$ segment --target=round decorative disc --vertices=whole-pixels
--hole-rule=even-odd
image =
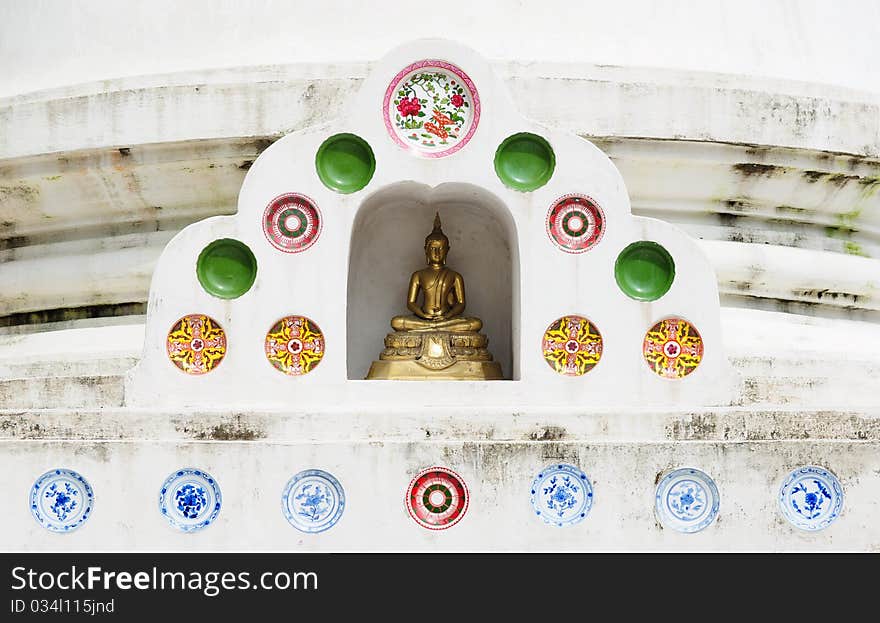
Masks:
[[[387,88],[383,103],[383,114],[386,127],[392,139],[399,145],[422,157],[437,158],[448,156],[463,148],[471,139],[480,121],[481,108],[479,96],[473,81],[458,67],[442,60],[422,60],[406,67],[397,74]]]
[[[222,502],[221,492],[216,480],[204,471],[191,468],[184,468],[173,473],[163,482],[159,495],[159,510],[172,526],[184,532],[193,532],[203,529],[212,523],[219,514]]]
[[[497,175],[504,185],[512,189],[523,192],[531,192],[546,184],[551,178],[555,169],[556,160],[554,151],[548,141],[539,135],[528,133],[517,133],[506,138],[498,147],[494,159],[494,167]]]
[[[183,317],[176,322],[169,331],[166,341],[166,348],[169,360],[181,370],[189,374],[198,375],[205,374],[216,368],[224,358],[227,350],[226,333],[216,320],[208,316],[200,314],[191,314]]]
[[[784,480],[779,492],[779,502],[782,513],[789,522],[802,530],[813,531],[824,529],[837,519],[841,513],[844,496],[842,487],[836,476],[824,468],[815,466],[804,466],[790,472]]]
[[[604,213],[600,206],[588,196],[577,194],[569,194],[558,199],[549,210],[546,222],[546,229],[552,241],[564,251],[572,253],[582,253],[597,245],[604,233]]]
[[[694,326],[684,319],[678,318],[667,318],[656,323],[646,334],[643,344],[643,355],[649,367],[659,376],[669,379],[678,379],[692,373],[700,363],[703,357],[704,350],[702,338]]]
[[[460,521],[467,509],[469,501],[468,493],[465,483],[457,473],[445,467],[431,467],[420,472],[411,482],[407,490],[406,503],[407,509],[412,518],[422,527],[434,530],[446,529]]]
[[[46,472],[37,479],[30,491],[30,506],[32,514],[38,523],[48,530],[60,533],[70,532],[80,527],[91,515],[94,505],[94,496],[91,486],[85,478],[73,470],[60,468]]]
[[[658,483],[655,495],[655,509],[658,517],[664,526],[685,533],[692,533],[700,531],[709,526],[716,518],[719,510],[720,498],[716,484],[711,477],[699,470],[691,468],[681,468],[670,472]]]
[[[569,464],[555,464],[547,467],[535,476],[530,491],[530,501],[536,515],[548,524],[560,527],[573,525],[583,520],[590,512],[593,501],[593,492],[590,480],[579,468]]]
[[[263,216],[263,230],[269,242],[276,248],[284,252],[293,253],[304,251],[316,242],[321,232],[322,220],[320,213],[316,205],[310,198],[298,193],[287,193],[272,200],[265,210]]]
[[[635,300],[648,302],[659,299],[669,291],[675,278],[675,263],[672,257],[664,247],[656,242],[643,240],[630,244],[619,254],[614,267],[615,280],[623,293]]]
[[[282,318],[272,326],[266,335],[265,344],[265,353],[270,363],[278,370],[286,374],[294,376],[304,375],[312,370],[323,358],[325,350],[325,343],[323,334],[318,326],[311,320],[305,317],[293,315]]]
[[[347,133],[342,133],[331,136],[324,141],[316,152],[315,164],[317,174],[324,185],[337,192],[344,194],[349,194],[363,189],[371,180],[376,166],[375,157],[371,147],[365,140],[355,134]]]
[[[344,490],[338,480],[328,472],[318,469],[309,469],[301,472],[292,477],[287,484],[281,499],[283,513],[288,522],[300,531],[308,533],[319,533],[332,528],[342,516],[345,506]]]
[[[246,293],[254,283],[257,272],[257,264],[256,259],[249,247],[240,241],[233,239],[226,238],[215,240],[207,245],[198,256],[196,269],[199,282],[208,293],[222,299],[234,299]]]
[[[602,338],[596,326],[584,317],[572,315],[562,317],[553,322],[545,332],[542,343],[542,348],[544,357],[550,367],[560,374],[568,376],[580,376],[594,368],[601,358],[603,345]]]

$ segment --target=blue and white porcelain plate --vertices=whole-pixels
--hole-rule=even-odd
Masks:
[[[663,526],[684,533],[695,533],[708,527],[718,515],[720,500],[718,489],[712,478],[702,471],[694,468],[678,468],[665,475],[658,484],[655,493],[655,511]]]
[[[531,485],[531,503],[536,515],[546,523],[559,527],[570,526],[582,521],[589,514],[593,501],[593,492],[591,482],[584,472],[571,464],[555,464],[547,467],[536,476]]]
[[[779,492],[779,501],[781,510],[786,519],[798,528],[809,531],[821,530],[830,525],[841,513],[844,495],[839,480],[830,472],[822,467],[812,466],[803,466],[792,471],[785,478]]]
[[[32,514],[39,524],[50,531],[62,533],[73,531],[81,526],[91,515],[94,505],[94,496],[91,486],[85,478],[73,470],[60,468],[46,472],[37,479],[30,491],[30,506]]]
[[[173,527],[185,532],[193,532],[203,529],[212,523],[218,515],[222,504],[221,492],[216,480],[203,470],[191,468],[183,468],[168,476],[162,485],[159,495],[159,509]]]
[[[345,506],[345,498],[344,491],[340,483],[331,473],[318,469],[310,469],[298,473],[289,480],[282,495],[282,512],[289,523],[302,532],[317,533],[330,529],[341,519]]]

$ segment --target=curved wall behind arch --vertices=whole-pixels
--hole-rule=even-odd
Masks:
[[[195,0],[185,3],[163,0],[118,3],[112,0],[91,0],[86,3],[71,1],[60,2],[5,3],[0,8],[0,64],[5,78],[0,82],[0,97],[91,81],[149,74],[283,63],[370,60],[378,58],[398,42],[427,37],[454,38],[469,45],[488,58],[624,66],[640,66],[716,72],[804,81],[880,91],[880,76],[876,70],[877,46],[876,25],[880,20],[880,6],[868,0],[843,0],[832,3],[810,0],[743,1],[707,0],[697,3],[676,3],[635,0],[619,4],[554,0],[537,3],[495,0],[460,6],[439,21],[387,2],[354,3],[337,0],[325,2],[263,0],[243,3],[232,0]]]

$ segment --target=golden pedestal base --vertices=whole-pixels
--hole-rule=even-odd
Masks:
[[[483,334],[467,331],[456,332],[436,331],[399,331],[386,335],[385,348],[378,361],[373,362],[366,378],[392,380],[498,380],[503,379],[500,363],[494,361],[488,349],[488,338]]]
[[[487,362],[459,361],[442,370],[429,370],[414,361],[386,361],[381,360],[373,362],[366,378],[373,380],[499,380],[503,379],[500,363],[493,361]]]

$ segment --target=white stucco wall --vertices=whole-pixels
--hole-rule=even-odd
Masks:
[[[544,551],[548,552],[647,551],[876,551],[880,546],[876,522],[880,443],[821,440],[728,443],[520,441],[484,441],[398,442],[385,439],[368,442],[334,441],[330,443],[286,441],[195,443],[161,441],[152,443],[44,441],[0,442],[0,454],[16,466],[0,483],[2,499],[21,501],[4,511],[0,550],[49,551],[331,551]],[[653,498],[657,474],[682,465],[696,466],[710,473],[719,487],[721,503],[717,520],[701,533],[683,534],[664,528],[655,516]],[[783,477],[793,467],[810,461],[831,466],[844,486],[846,498],[840,518],[827,529],[810,534],[790,525],[779,511],[776,496]],[[50,467],[71,466],[89,480],[95,493],[94,513],[82,527],[68,534],[49,533],[34,521],[24,500],[31,481]],[[318,466],[334,473],[346,491],[346,509],[337,525],[322,534],[303,534],[286,523],[279,503],[285,482],[297,471]],[[470,504],[461,522],[440,532],[420,528],[408,515],[403,501],[410,478],[422,468],[434,464],[439,457],[454,467],[469,487]],[[562,529],[542,524],[530,508],[528,490],[532,478],[547,465],[559,462],[578,464],[593,482],[594,503],[587,520]],[[214,524],[196,533],[182,533],[170,527],[157,509],[157,493],[164,478],[176,469],[191,465],[207,470],[220,485],[224,503]]]
[[[636,214],[670,221],[687,232],[714,267],[720,292],[724,350],[744,379],[738,405],[673,410],[652,403],[629,409],[486,407],[475,416],[469,402],[454,396],[440,409],[382,398],[374,409],[214,409],[127,407],[122,377],[139,359],[144,338],[142,319],[94,319],[93,329],[24,324],[23,335],[0,335],[0,464],[8,468],[0,498],[17,500],[0,525],[0,549],[419,549],[644,549],[876,550],[880,545],[877,517],[879,414],[875,380],[878,376],[878,183],[880,179],[880,74],[876,69],[880,5],[864,2],[625,3],[483,2],[457,8],[439,21],[406,14],[394,3],[288,2],[166,2],[0,2],[0,244],[0,307],[4,313],[144,300],[158,254],[179,227],[209,215],[232,214],[245,171],[273,139],[334,120],[389,48],[413,38],[441,35],[468,44],[487,57],[527,119],[592,139],[620,169]],[[659,527],[650,498],[658,471],[687,464],[702,467],[717,480],[723,500],[719,520],[703,533],[687,537]],[[558,459],[577,463],[591,475],[597,496],[593,515],[574,530],[555,531],[529,518],[526,485],[536,469]],[[352,503],[338,528],[312,540],[285,524],[276,500],[286,478],[305,466],[327,468],[341,478]],[[41,529],[28,514],[23,495],[38,474],[60,465],[78,469],[92,481],[98,500],[94,517],[82,530],[63,538]],[[800,533],[783,520],[774,501],[782,475],[806,462],[825,465],[840,477],[847,496],[841,520],[821,533]],[[216,525],[199,535],[179,535],[162,522],[153,495],[166,473],[188,464],[208,469],[220,480],[226,504]],[[419,469],[438,462],[459,470],[472,490],[472,508],[460,526],[441,535],[424,532],[407,517],[401,500],[407,480]],[[134,490],[131,514],[113,512],[113,491]]]
[[[210,68],[301,62],[379,59],[395,43],[425,37],[447,37],[469,44],[485,57],[533,61],[586,62],[602,65],[660,67],[805,81],[880,91],[880,73],[876,68],[880,6],[870,0],[843,0],[831,3],[814,0],[663,2],[632,0],[624,3],[496,0],[450,5],[440,17],[386,0],[378,2],[253,0],[245,3],[234,0],[138,0],[122,3],[112,0],[36,0],[31,2],[3,1],[0,6],[0,97],[54,87],[119,77]]]

